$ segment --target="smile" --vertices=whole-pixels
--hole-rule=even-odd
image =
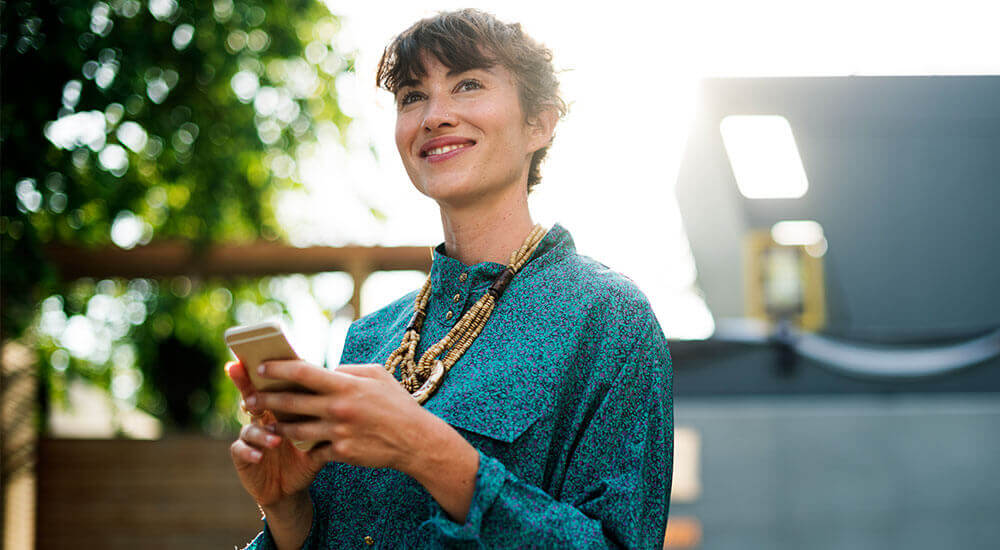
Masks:
[[[420,152],[420,156],[430,162],[440,162],[451,158],[461,153],[466,149],[476,144],[476,142],[471,140],[456,143],[457,140],[451,139],[451,143],[446,142],[442,144],[428,148],[426,148]]]
[[[472,143],[464,143],[466,144],[449,145],[435,148],[430,150],[426,152],[426,156],[430,156],[439,155],[455,150],[467,147],[472,145]]]

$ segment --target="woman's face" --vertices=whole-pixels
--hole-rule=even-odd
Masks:
[[[433,55],[425,55],[423,59],[427,74],[420,78],[403,82],[396,95],[397,117],[395,137],[398,150],[409,177],[418,190],[441,204],[464,206],[510,190],[516,186],[526,187],[527,173],[532,153],[549,142],[552,131],[539,124],[527,124],[520,104],[517,86],[511,73],[501,66],[455,73],[442,64]]]

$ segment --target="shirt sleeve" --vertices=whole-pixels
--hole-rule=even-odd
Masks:
[[[584,426],[570,457],[560,499],[556,499],[538,487],[520,480],[499,461],[481,452],[473,498],[465,524],[457,524],[432,498],[430,519],[444,546],[500,548],[516,547],[603,548],[663,548],[671,487],[673,448],[672,367],[667,343],[658,324],[653,320],[644,336],[638,340],[596,410]]]

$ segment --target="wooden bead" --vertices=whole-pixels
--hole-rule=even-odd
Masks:
[[[517,273],[531,257],[547,231],[540,225],[535,225],[519,249],[511,253],[508,268],[493,285],[503,280],[495,295],[492,287],[459,319],[445,337],[430,347],[419,359],[415,360],[417,347],[430,296],[432,292],[430,275],[425,281],[414,302],[414,317],[404,335],[399,347],[390,354],[384,366],[391,375],[400,367],[401,385],[421,404],[431,397],[443,381],[444,376],[472,345],[484,328],[496,306],[496,300]],[[446,355],[443,360],[439,359],[442,354]]]

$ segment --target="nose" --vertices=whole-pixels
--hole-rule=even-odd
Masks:
[[[422,125],[425,132],[430,133],[439,128],[456,126],[458,122],[447,99],[441,99],[433,98],[427,100],[425,104],[425,110]]]

